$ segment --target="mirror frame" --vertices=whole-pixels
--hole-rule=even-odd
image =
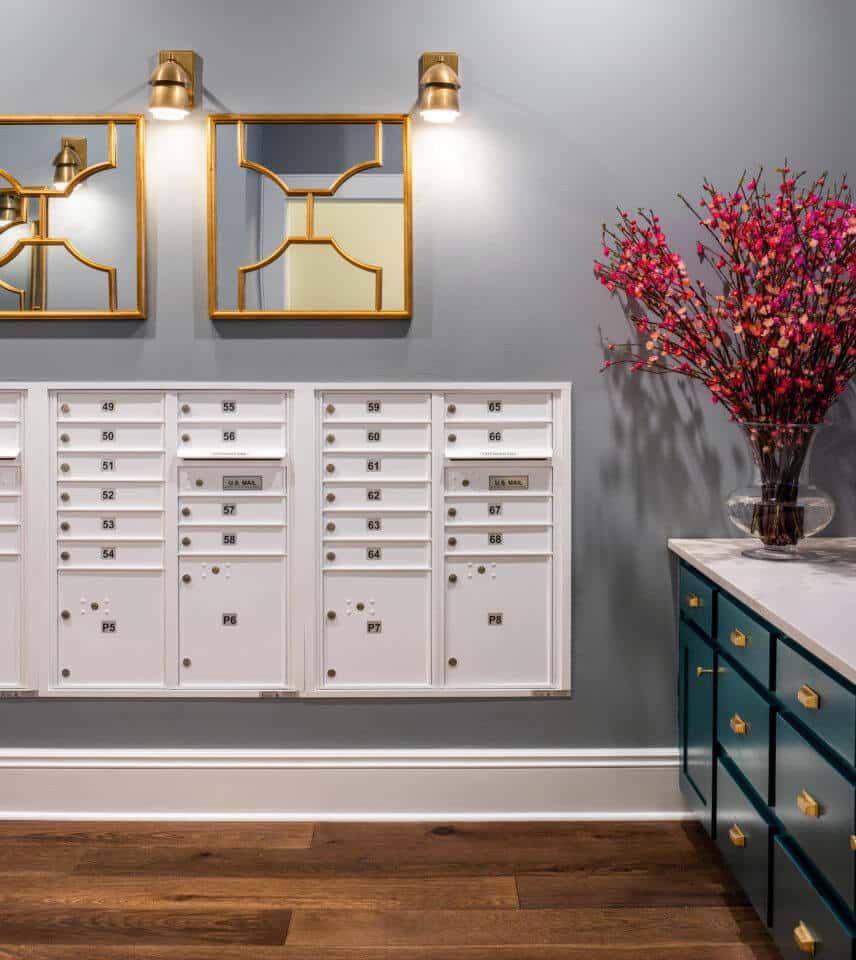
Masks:
[[[62,191],[49,186],[27,187],[19,183],[11,173],[0,166],[0,188],[9,188],[26,198],[38,198],[40,223],[50,223],[47,215],[49,198],[68,196],[75,186],[101,171],[116,167],[116,126],[133,125],[135,130],[136,284],[136,310],[28,310],[18,311],[0,310],[0,320],[40,319],[61,320],[113,320],[146,319],[146,212],[145,189],[145,121],[141,114],[76,114],[72,115],[0,115],[0,125],[54,125],[99,124],[107,127],[107,160],[89,165],[75,176]],[[109,302],[116,303],[116,267],[95,262],[75,249],[67,238],[51,237],[49,226],[46,234],[15,243],[16,257],[23,247],[31,247],[33,256],[49,246],[62,246],[74,258],[88,267],[107,274]],[[0,267],[15,258],[4,255],[0,259]]]
[[[209,314],[212,319],[408,319],[412,312],[413,266],[412,261],[412,197],[410,115],[405,114],[213,114],[208,116],[207,151],[208,209],[208,286]],[[402,128],[404,229],[404,308],[400,310],[227,310],[217,309],[217,241],[216,142],[218,125],[232,125],[235,129],[239,147],[239,164],[270,178],[284,193],[308,197],[331,196],[342,183],[361,170],[383,165],[378,156],[378,134],[376,134],[376,154],[374,160],[364,162],[344,171],[329,188],[290,190],[280,177],[272,171],[243,157],[241,149],[244,123],[314,124],[355,123],[375,124],[377,130],[382,129],[381,124],[400,124]],[[283,239],[283,243],[268,257],[258,263],[238,267],[240,290],[245,273],[268,265],[281,256],[292,241],[331,245],[349,260],[332,237],[311,237]],[[363,269],[371,269],[365,265],[352,261]]]

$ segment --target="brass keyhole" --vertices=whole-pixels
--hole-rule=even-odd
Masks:
[[[449,434],[448,436],[448,440],[451,444],[452,443],[456,442],[457,438],[455,434]]]
[[[182,582],[185,583],[189,583],[193,580],[190,574],[186,573],[182,575]]]
[[[70,528],[70,524],[67,522],[62,522],[60,526],[62,531],[68,531]]]
[[[336,530],[336,526],[334,522],[328,522],[326,525],[326,529],[328,532],[332,532]]]
[[[456,406],[454,403],[450,403],[447,407],[447,412],[453,415],[456,411]]]
[[[331,562],[335,560],[336,556],[335,552],[329,551],[326,555],[326,559]]]
[[[61,472],[66,473],[70,471],[70,465],[67,463],[63,463],[60,468]]]
[[[469,487],[470,485],[470,480],[468,479],[463,479],[462,484],[463,487]]]
[[[452,507],[448,509],[447,513],[449,517],[454,517],[458,514],[456,508]]]
[[[330,609],[327,613],[327,619],[331,621],[335,620],[336,618],[336,612]]]
[[[331,463],[326,465],[326,471],[331,474],[335,472],[335,465]]]
[[[486,567],[483,565],[479,565],[476,571],[480,574],[484,574],[486,571]]]
[[[456,546],[457,544],[457,538],[455,537],[449,537],[448,540],[448,545],[451,546]]]
[[[327,676],[330,678],[334,678],[336,675],[336,670],[331,668],[327,670]]]
[[[190,441],[191,437],[188,433],[184,433],[181,437],[182,442],[186,443]]]
[[[182,538],[182,545],[187,546],[191,545],[191,538],[186,536]]]
[[[65,403],[64,402],[61,406],[61,411],[66,414],[70,412],[70,408],[69,404]]]
[[[70,677],[71,673],[71,672],[68,668],[64,668],[61,672],[62,678],[66,678]]]
[[[62,610],[64,611],[61,611],[61,618],[66,621],[70,619],[71,616],[70,611],[66,610]]]
[[[63,551],[60,555],[61,560],[66,561],[70,559],[70,553],[67,551]]]
[[[326,439],[327,444],[331,444],[335,442],[335,435],[331,434],[327,434]]]
[[[459,664],[457,658],[451,657],[448,661],[448,665],[451,667],[455,667]]]
[[[365,608],[365,606],[363,602],[357,602],[356,607],[357,611],[362,612]]]
[[[326,500],[330,503],[335,502],[336,498],[335,494],[331,492],[326,495]]]
[[[98,610],[100,606],[99,602],[95,601],[92,601],[90,605],[91,609],[94,611]]]
[[[65,434],[62,434],[60,438],[62,443],[68,443],[70,439],[69,435],[64,433]]]
[[[212,566],[211,571],[212,569],[212,574],[217,575],[220,573],[220,567],[215,565],[216,566]]]
[[[450,583],[456,583],[458,579],[457,575],[453,573],[449,575],[448,579]]]
[[[191,510],[190,508],[185,506],[182,510],[182,515],[188,518],[191,514]]]
[[[62,492],[60,499],[64,502],[69,502],[70,498],[70,496],[68,493],[64,492],[63,494]]]
[[[181,409],[182,413],[186,414],[190,412],[191,408],[189,404],[186,403],[182,405]]]
[[[183,666],[187,668],[191,666],[192,662],[190,658],[184,658],[182,662]]]
[[[326,411],[329,415],[334,413],[336,409],[334,404],[330,403],[326,406]]]
[[[201,487],[204,485],[204,481],[200,478],[196,479],[195,484],[197,487]]]

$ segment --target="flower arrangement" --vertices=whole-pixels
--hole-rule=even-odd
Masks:
[[[734,190],[722,192],[705,179],[699,214],[685,196],[678,194],[704,232],[695,249],[716,288],[691,277],[684,260],[671,247],[653,210],[639,210],[635,217],[621,210],[614,228],[603,227],[603,261],[595,260],[595,272],[606,289],[627,294],[630,318],[643,341],[626,346],[620,359],[607,358],[602,369],[629,363],[631,371],[678,374],[701,382],[732,417],[746,427],[754,458],[767,485],[762,504],[755,509],[747,527],[769,546],[792,546],[805,532],[805,513],[797,502],[799,477],[812,432],[856,372],[856,207],[847,181],[830,182],[826,174],[811,180],[783,165],[774,196],[762,182],[763,171],[741,176]]]

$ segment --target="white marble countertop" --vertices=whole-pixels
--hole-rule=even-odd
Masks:
[[[748,539],[670,539],[668,545],[670,550],[774,626],[856,685],[856,538],[815,538],[805,541],[806,550],[814,548],[834,555],[832,562],[819,563],[807,561],[776,562],[751,559],[742,556],[742,550],[758,541]]]

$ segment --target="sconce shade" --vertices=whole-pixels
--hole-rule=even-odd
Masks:
[[[422,118],[428,122],[445,123],[453,121],[460,113],[459,91],[461,86],[457,72],[446,62],[441,61],[434,63],[425,70],[421,77],[418,110]]]
[[[23,198],[18,194],[12,191],[4,191],[0,193],[0,224],[9,224],[21,218],[22,206]]]
[[[190,91],[191,75],[175,59],[165,59],[152,73],[149,82],[152,87],[149,105],[150,112],[156,119],[173,120],[181,119],[187,115],[192,105]]]
[[[63,191],[70,181],[81,171],[81,158],[71,145],[64,143],[61,149],[53,159],[54,171],[54,188]]]

